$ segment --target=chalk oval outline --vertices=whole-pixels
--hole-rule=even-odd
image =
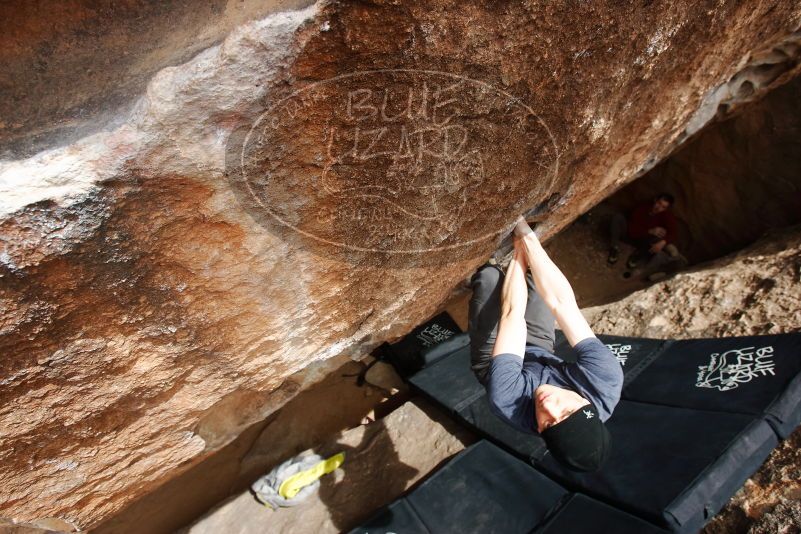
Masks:
[[[248,177],[244,171],[245,165],[245,149],[253,132],[265,117],[288,100],[301,93],[309,91],[320,85],[328,84],[341,79],[364,75],[374,75],[384,73],[395,73],[400,72],[442,76],[457,79],[478,85],[505,96],[515,104],[521,107],[534,117],[547,134],[552,144],[554,152],[554,160],[550,167],[552,171],[549,183],[546,190],[550,190],[558,175],[559,161],[559,153],[555,138],[545,122],[527,105],[517,97],[488,83],[463,76],[442,71],[419,69],[402,69],[376,69],[351,72],[309,84],[302,88],[295,91],[273,104],[258,117],[249,130],[244,139],[240,156],[240,168],[242,172],[242,178],[251,197],[279,223],[297,233],[332,246],[363,252],[399,254],[416,254],[460,248],[498,236],[508,230],[504,228],[466,241],[454,244],[424,249],[407,249],[403,250],[366,248],[342,243],[323,238],[303,230],[284,220],[263,203],[261,199],[252,189]]]

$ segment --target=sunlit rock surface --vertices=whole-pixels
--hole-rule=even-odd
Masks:
[[[219,42],[238,25],[274,12],[300,8],[312,4],[313,0],[207,0],[203,2],[153,2],[149,0],[131,0],[99,3],[80,0],[61,2],[5,2],[0,5],[0,90],[0,159],[16,159],[77,140],[104,125],[112,127],[125,121],[119,108],[129,108],[144,90],[149,79],[164,67],[185,62],[201,51]]]
[[[797,70],[799,7],[788,1],[742,5],[547,3],[321,3],[240,25],[221,43],[154,75],[139,98],[90,136],[92,120],[81,122],[86,137],[32,156],[16,149],[26,137],[25,122],[44,128],[33,107],[21,106],[4,138],[12,158],[0,162],[0,382],[0,471],[3,481],[0,515],[26,521],[49,517],[86,529],[230,440],[322,374],[331,358],[361,357],[380,342],[400,336],[434,312],[453,287],[483,262],[520,212],[530,210],[544,220],[539,232],[546,238],[621,185],[645,172],[706,123],[788,80]],[[88,51],[101,71],[111,62],[99,46]],[[0,89],[7,95],[19,89],[6,79]],[[297,381],[287,378],[306,367],[310,371]]]

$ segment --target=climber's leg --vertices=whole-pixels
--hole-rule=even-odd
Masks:
[[[471,367],[479,380],[483,385],[492,358],[491,354],[494,347],[500,314],[500,296],[504,275],[499,267],[486,263],[471,278],[472,295],[469,306],[468,321],[468,328],[471,344]],[[554,339],[554,317],[537,292],[530,272],[526,272],[528,299],[525,315],[527,331],[526,344],[539,346],[553,353]]]
[[[484,385],[489,366],[492,360],[492,353],[497,333],[497,328],[500,315],[500,295],[504,274],[498,266],[486,263],[475,272],[471,279],[471,285],[473,292],[469,305],[468,320],[468,332],[470,337],[471,351],[471,368],[480,382]]]
[[[526,279],[528,290],[528,299],[525,315],[527,330],[527,344],[539,346],[547,351],[552,353],[554,349],[555,335],[555,319],[551,311],[537,292],[530,270],[527,270]]]

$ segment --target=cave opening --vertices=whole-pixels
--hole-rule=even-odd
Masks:
[[[687,261],[686,269],[728,255],[753,243],[766,233],[801,222],[801,125],[801,77],[796,77],[758,101],[745,106],[726,120],[711,124],[682,145],[676,152],[639,178],[620,189],[585,213],[551,240],[547,247],[557,263],[570,278],[582,307],[610,303],[648,285],[653,281],[636,277],[625,278],[627,257],[633,247],[624,245],[618,262],[611,266],[606,263],[611,216],[615,213],[628,213],[641,202],[648,202],[656,193],[667,192],[676,197],[672,209],[678,224],[676,246]]]

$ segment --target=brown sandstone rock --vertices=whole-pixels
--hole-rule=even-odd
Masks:
[[[152,2],[145,0],[113,2],[27,0],[0,3],[0,86],[4,96],[0,101],[0,159],[12,159],[32,155],[43,149],[65,144],[97,130],[100,124],[120,122],[120,106],[127,107],[143,92],[149,79],[162,68],[185,62],[199,52],[220,41],[239,24],[274,12],[303,7],[310,4],[311,0],[211,0],[203,2]]]
[[[392,366],[391,364],[384,362],[376,362],[367,372],[365,376],[366,382],[374,386],[378,387],[387,392],[393,394],[398,392],[407,390],[408,388]]]
[[[39,525],[34,525],[26,523],[18,523],[8,520],[0,519],[0,531],[4,534],[46,534],[56,532],[71,532],[74,530],[71,525],[61,522],[61,528],[48,528],[44,526],[39,526],[43,522],[38,520]]]
[[[245,24],[186,63],[158,71],[129,112],[120,111],[109,128],[29,158],[0,162],[0,384],[0,474],[4,480],[0,515],[26,521],[53,516],[87,529],[226,443],[330,368],[332,358],[360,358],[382,341],[395,339],[432,314],[453,288],[480,264],[521,211],[538,207],[546,238],[614,189],[645,172],[724,108],[755,98],[795,74],[800,12],[793,1],[739,5],[550,3],[322,3]],[[7,139],[25,139],[20,126],[36,110],[23,106]],[[135,72],[138,77],[165,63],[157,57]],[[395,117],[411,94],[414,112]],[[305,379],[287,379],[307,367]]]

